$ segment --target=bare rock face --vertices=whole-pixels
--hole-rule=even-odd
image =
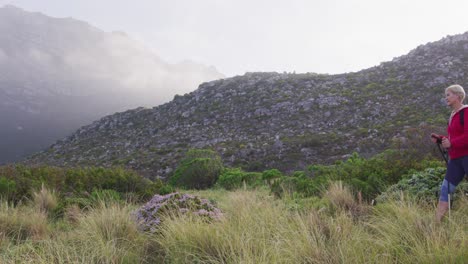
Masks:
[[[182,94],[195,90],[200,83],[224,77],[216,69],[191,62],[186,62],[174,65],[166,63],[148,49],[121,32],[106,33],[84,22],[68,18],[53,18],[37,13],[31,13],[12,6],[0,7],[0,163],[16,160],[25,155],[45,148],[57,140],[70,134],[78,128],[106,115],[142,106],[151,107],[171,100],[175,94]]]
[[[309,74],[249,73],[241,76],[203,83],[196,91],[175,98],[171,102],[149,109],[140,108],[110,115],[80,129],[69,137],[56,143],[47,150],[30,158],[27,162],[64,166],[75,165],[100,165],[107,166],[122,165],[136,170],[150,177],[167,177],[175,167],[185,151],[190,148],[212,148],[219,152],[227,165],[242,167],[249,170],[260,170],[268,168],[278,168],[285,171],[303,169],[306,165],[333,162],[348,156],[354,151],[364,155],[376,154],[389,147],[393,138],[402,137],[402,131],[419,126],[425,122],[443,129],[449,111],[441,99],[446,86],[455,83],[468,86],[468,33],[447,37],[441,40],[418,47],[408,54],[383,63],[378,66],[353,73],[335,75]]]

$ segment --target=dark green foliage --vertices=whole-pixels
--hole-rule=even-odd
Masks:
[[[274,179],[279,178],[283,175],[282,174],[278,169],[271,169],[269,170],[265,170],[262,174],[262,178],[263,180],[270,181]]]
[[[170,185],[169,185],[166,184],[159,188],[159,189],[157,193],[161,194],[159,195],[164,195],[175,192],[175,189]]]
[[[387,167],[384,159],[377,157],[369,159],[365,159],[361,157],[356,153],[353,153],[353,155],[345,161],[338,164],[336,167],[334,178],[345,182],[356,190],[361,192],[363,196],[368,198],[379,193],[384,190],[386,183],[390,181],[395,177],[401,177],[401,174],[395,175],[392,170],[392,166]],[[398,169],[400,169],[397,165]]]
[[[158,179],[152,181],[148,179],[144,178],[143,179],[143,183],[146,187],[142,190],[138,192],[138,196],[143,200],[146,200],[150,198],[155,194],[166,194],[169,187],[169,193],[173,191],[172,187],[164,183],[162,180]]]
[[[0,197],[7,200],[10,200],[15,193],[16,191],[16,183],[12,180],[10,180],[4,177],[0,177]]]
[[[219,186],[224,188],[228,190],[232,190],[241,187],[243,179],[244,173],[241,169],[237,168],[230,169],[229,167],[229,169],[225,169],[219,177],[217,183]]]
[[[247,184],[247,186],[253,187],[257,187],[263,184],[262,181],[262,174],[258,172],[245,172],[243,177],[243,181]]]
[[[59,204],[58,205],[51,214],[53,219],[54,218],[56,219],[64,216],[65,209],[71,205],[76,205],[83,209],[95,208],[102,205],[109,205],[124,202],[124,194],[118,192],[114,190],[106,189],[96,189],[89,193],[85,192],[80,194],[76,194],[72,196],[66,196],[59,200]]]
[[[321,191],[326,189],[329,181],[342,181],[356,191],[361,193],[363,197],[370,200],[374,198],[382,192],[389,186],[398,182],[405,175],[413,171],[427,168],[440,166],[440,162],[429,160],[415,158],[404,151],[398,151],[390,150],[383,153],[367,159],[359,156],[357,153],[353,153],[346,161],[340,161],[333,165],[313,165],[308,167],[306,171],[302,172],[296,172],[291,176],[278,176],[278,170],[271,170],[267,171],[266,178],[271,177],[276,179],[271,182],[271,190],[276,196],[281,197],[286,194],[294,196],[298,195],[304,197],[319,195]]]
[[[423,171],[415,172],[407,176],[402,179],[397,183],[388,188],[387,190],[377,197],[377,200],[382,201],[386,200],[390,198],[397,198],[401,192],[405,192],[408,194],[418,198],[435,199],[437,196],[439,189],[444,177],[446,169],[442,167],[437,168],[428,168]]]
[[[213,186],[223,169],[223,164],[219,155],[215,151],[204,149],[192,149],[187,152],[169,181],[174,186],[187,188],[204,189]]]
[[[328,184],[328,179],[323,176],[315,177],[311,178],[306,172],[301,171],[297,171],[291,176],[283,176],[273,182],[271,186],[271,190],[273,194],[277,197],[282,197],[287,194],[290,197],[296,196],[303,197],[317,196],[321,194],[327,188]]]
[[[398,199],[402,192],[420,200],[432,201],[436,201],[438,198],[440,187],[445,175],[446,168],[442,167],[435,168],[428,168],[422,171],[414,172],[406,176],[397,183],[389,187],[387,190],[377,197],[377,201],[385,201],[389,199]],[[457,193],[462,194],[468,190],[466,182],[462,182],[457,188]]]
[[[133,193],[141,199],[145,199],[151,197],[161,189],[165,185],[159,180],[154,182],[144,178],[134,172],[120,168],[113,168],[109,169],[97,167],[81,168],[71,168],[65,169],[61,168],[44,166],[40,167],[29,167],[19,165],[15,166],[4,166],[0,167],[0,196],[4,197],[9,201],[15,203],[24,198],[30,198],[33,191],[41,188],[42,184],[47,188],[51,190],[55,190],[58,195],[62,197],[67,197],[82,198],[85,193],[89,194],[99,190],[112,190],[122,196],[127,193]]]
[[[240,188],[244,183],[248,186],[254,187],[262,184],[261,179],[262,174],[254,172],[245,172],[238,168],[228,168],[224,170],[217,181],[217,185],[226,189],[229,190]]]
[[[396,183],[405,175],[414,170],[419,170],[440,165],[441,163],[428,160],[414,158],[406,152],[390,150],[368,159],[361,157],[356,153],[353,153],[347,160],[338,162],[334,165],[327,166],[317,165],[310,167],[311,172],[315,177],[322,176],[332,180],[341,180],[357,191],[361,192],[364,198],[371,199],[382,192],[389,186]]]

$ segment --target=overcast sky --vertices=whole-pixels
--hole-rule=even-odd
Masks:
[[[219,71],[227,76],[241,75],[248,71],[306,72],[327,73],[332,74],[356,71],[374,66],[380,63],[405,54],[419,45],[438,40],[448,35],[459,34],[468,31],[468,0],[321,0],[118,0],[0,0],[0,6],[10,4],[29,11],[37,11],[53,17],[71,17],[85,21],[105,31],[124,31],[130,36],[144,43],[163,59],[171,63],[189,60],[216,67]]]

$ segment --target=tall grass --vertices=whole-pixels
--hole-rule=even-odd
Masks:
[[[151,234],[139,232],[131,212],[137,208],[136,204],[103,201],[94,207],[83,211],[77,207],[67,207],[65,217],[61,220],[47,218],[44,212],[32,204],[13,207],[2,201],[0,211],[0,263],[464,263],[468,256],[468,218],[468,198],[459,197],[451,214],[442,224],[436,225],[434,219],[435,205],[411,199],[403,195],[397,200],[371,207],[355,199],[356,195],[341,183],[335,183],[323,192],[319,207],[307,206],[299,210],[290,203],[295,201],[273,198],[266,189],[233,191],[211,190],[196,192],[201,196],[218,201],[218,207],[224,211],[224,217],[218,221],[207,221],[188,214],[164,218],[159,233]]]
[[[228,199],[220,206],[225,212],[225,219],[219,222],[208,223],[187,217],[166,220],[158,240],[165,252],[168,263],[394,263],[463,263],[463,259],[468,259],[467,245],[468,235],[468,223],[466,219],[467,202],[465,198],[459,201],[450,218],[441,227],[434,224],[434,207],[404,197],[399,201],[395,201],[372,208],[359,203],[349,189],[338,183],[331,185],[322,198],[327,200],[331,207],[324,210],[314,210],[304,211],[289,210],[281,200],[276,200],[263,193],[248,191],[239,191],[228,193]]]
[[[156,245],[150,238],[139,232],[130,212],[135,208],[129,204],[114,204],[110,205],[103,202],[101,205],[86,212],[75,212],[76,216],[73,223],[55,223],[56,228],[49,239],[35,240],[27,240],[18,245],[4,245],[0,250],[0,263],[140,263],[158,258],[149,250]],[[75,227],[62,228],[65,224]],[[37,207],[33,206],[28,208],[36,211]],[[23,207],[11,210],[19,210]],[[76,207],[72,210],[77,211]]]
[[[451,217],[444,220],[446,221],[439,226],[434,220],[434,208],[425,209],[424,205],[418,204],[418,202],[407,198],[378,206],[375,210],[371,220],[366,224],[369,229],[369,233],[374,234],[373,239],[374,246],[383,254],[389,254],[399,261],[408,263],[416,261],[422,263],[464,263],[468,257],[468,224],[466,210],[468,208],[467,199],[463,196],[458,202],[458,209],[452,211]]]
[[[293,211],[288,211],[281,201],[275,200],[271,197],[250,191],[238,191],[229,194],[229,204],[224,204],[225,217],[222,221],[209,224],[195,219],[181,217],[170,221],[166,221],[159,241],[171,262],[178,263],[338,263],[341,257],[336,254],[339,245],[335,243],[345,238],[352,232],[353,220],[351,216],[341,212],[334,218],[328,217],[317,212],[300,213]]]
[[[47,216],[44,212],[38,211],[30,207],[23,207],[17,208],[4,201],[0,201],[0,239],[4,244],[7,240],[16,243],[29,239],[36,240],[45,239],[49,232]]]

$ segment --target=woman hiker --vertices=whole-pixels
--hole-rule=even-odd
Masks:
[[[464,108],[468,107],[468,105],[464,105],[463,101],[465,97],[465,92],[462,86],[458,85],[451,85],[445,89],[445,97],[447,105],[452,109],[447,128],[448,136],[444,136],[435,134],[431,134],[431,138],[434,143],[439,143],[442,147],[448,151],[449,159],[447,166],[447,172],[441,186],[440,196],[436,212],[436,221],[440,222],[449,209],[449,194],[453,194],[457,186],[468,172],[468,113],[460,113],[465,112]]]

